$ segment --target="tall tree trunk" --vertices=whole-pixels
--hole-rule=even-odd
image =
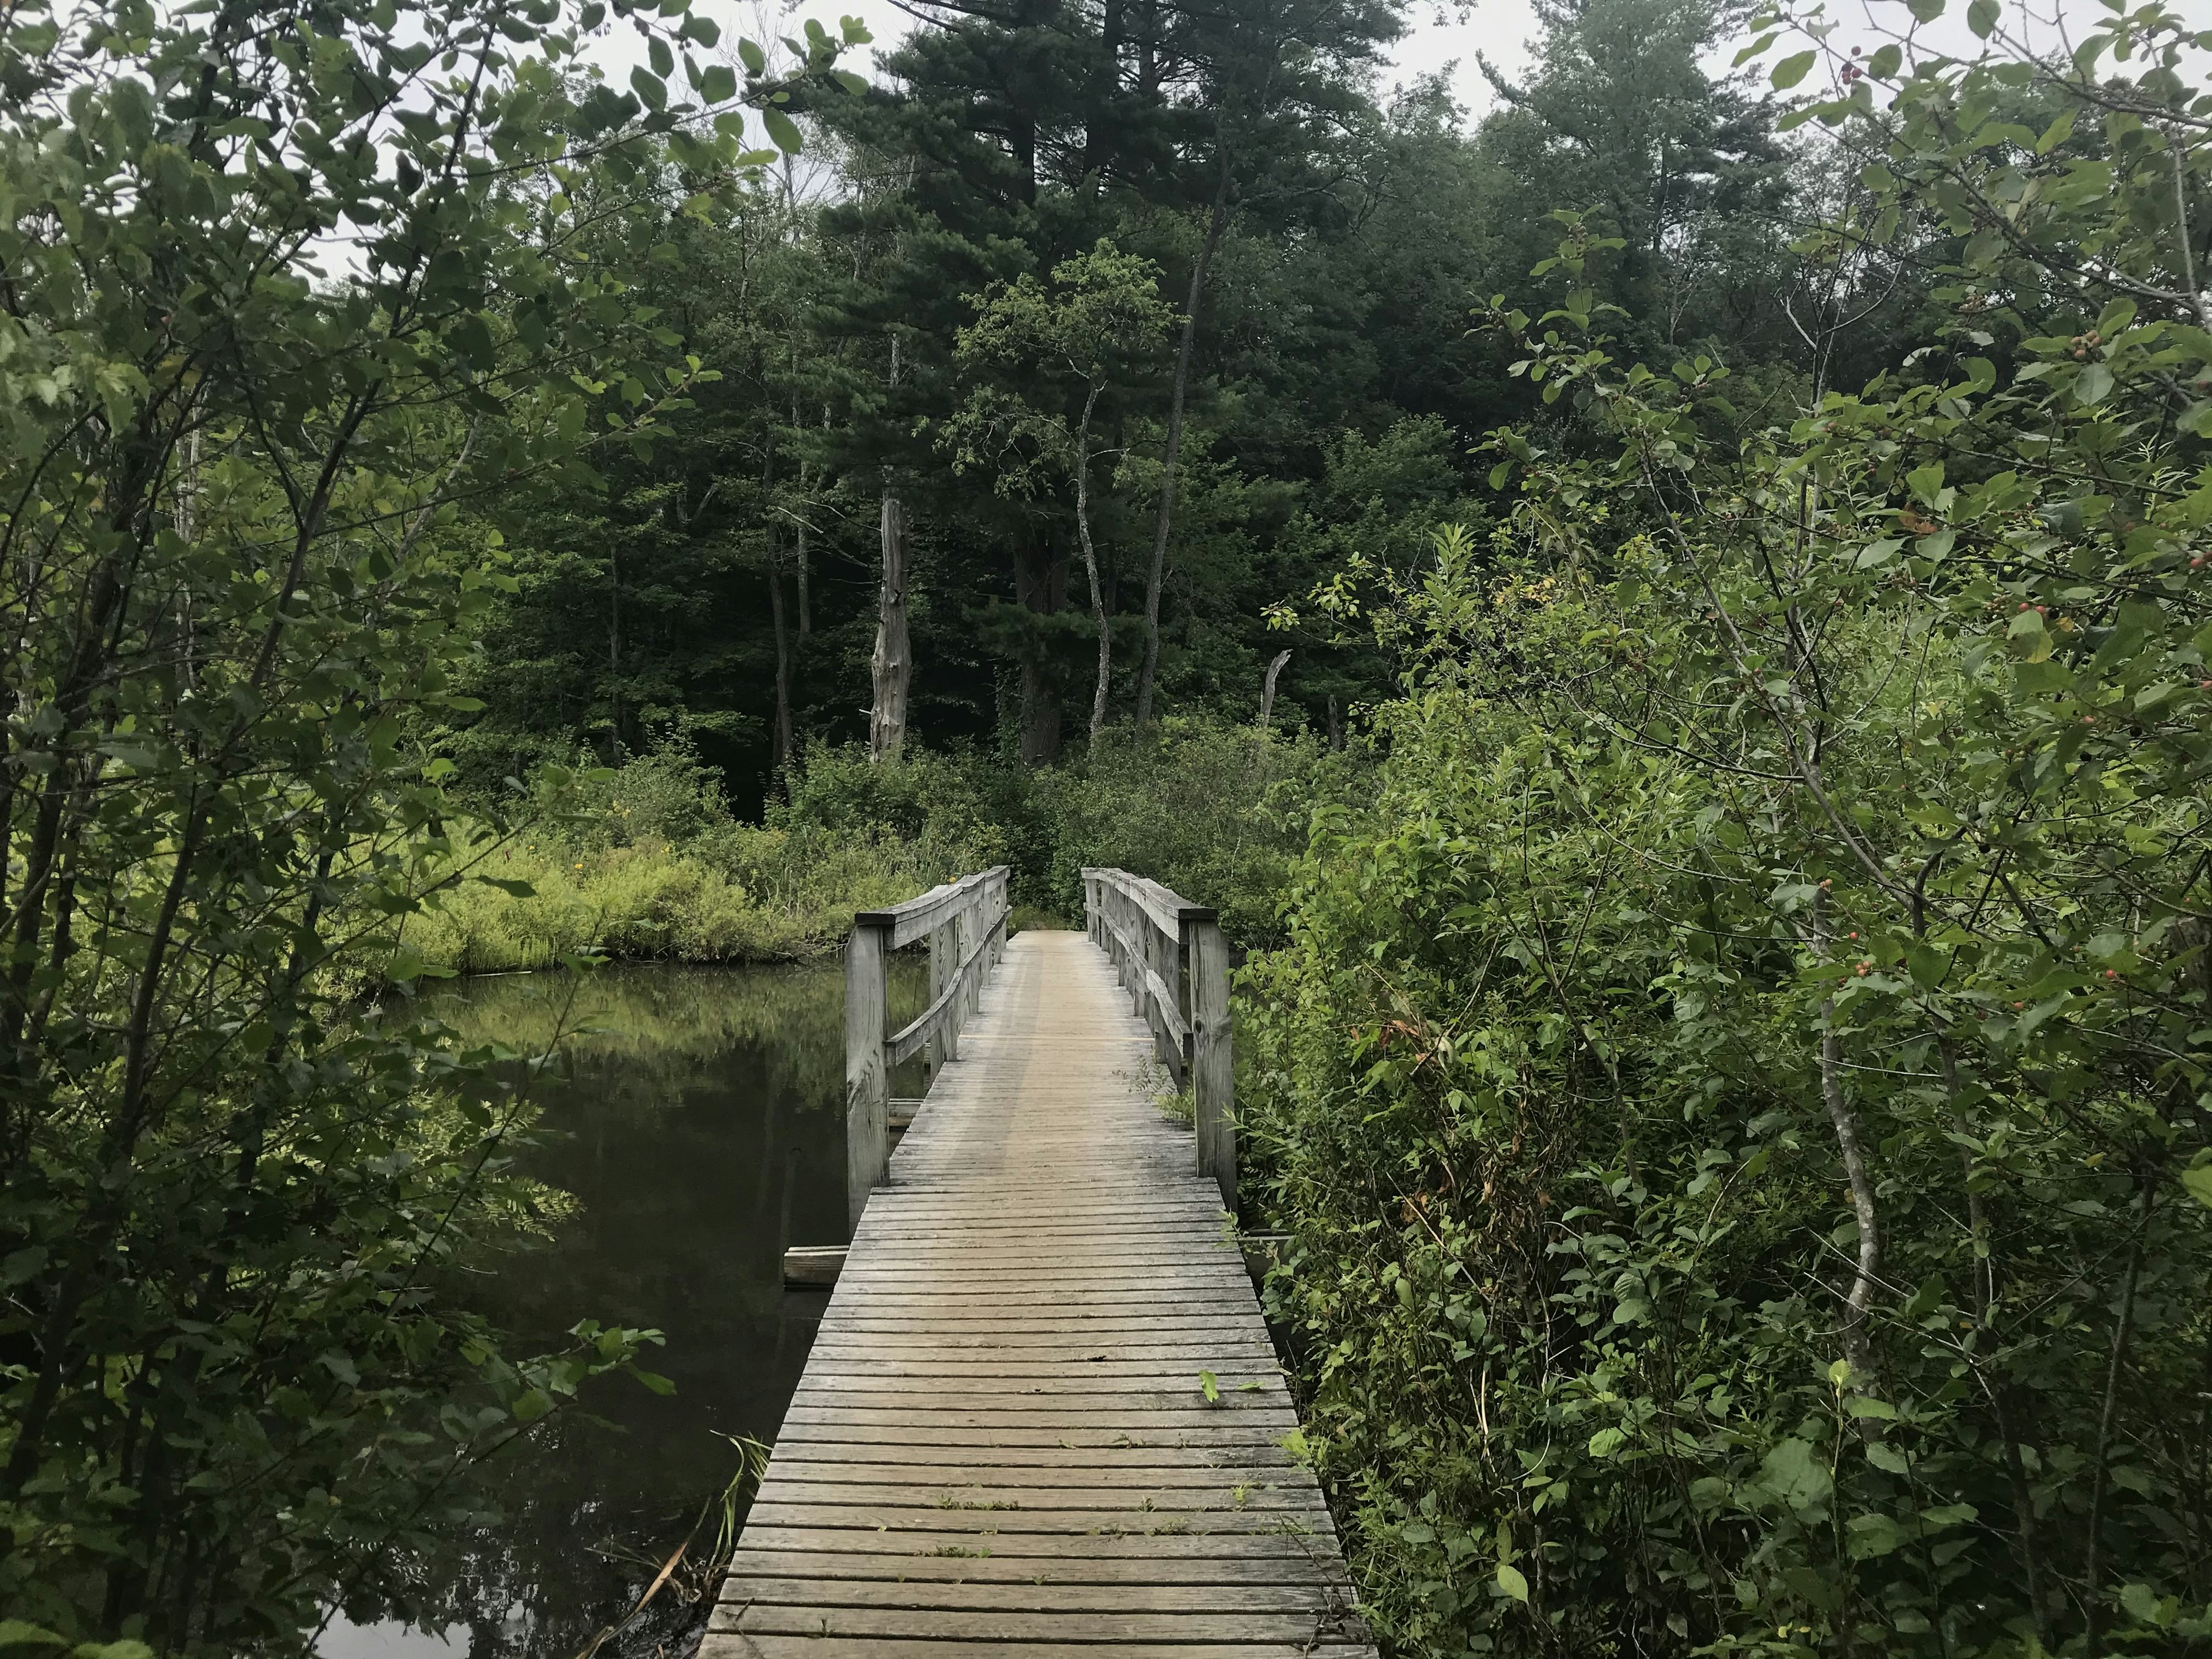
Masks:
[[[1088,518],[1089,494],[1088,453],[1091,422],[1103,386],[1095,382],[1087,394],[1077,439],[1076,467],[1078,529],[1089,583],[1090,598],[1097,638],[1097,659],[1089,735],[1095,744],[1104,725],[1111,671],[1111,633],[1103,585]]]
[[[1189,375],[1194,353],[1196,316],[1210,266],[1228,221],[1231,160],[1224,145],[1217,189],[1206,236],[1193,270],[1178,344],[1152,549],[1146,584],[1143,658],[1139,679],[1135,719],[1140,726],[1151,723],[1158,658],[1160,599],[1173,511]]]
[[[772,735],[772,769],[781,776],[791,764],[793,744],[790,691],[791,655],[781,580],[781,550],[778,527],[772,520],[768,527],[768,574],[775,655],[774,730]]]
[[[797,633],[802,641],[811,635],[810,571],[809,542],[812,501],[809,491],[809,467],[803,459],[799,468],[799,504],[796,522],[794,571],[798,608]],[[799,428],[800,411],[795,395],[793,405],[793,424],[795,432]],[[823,425],[827,427],[829,411],[825,404]]]
[[[886,465],[882,471],[881,566],[878,630],[872,658],[872,696],[870,726],[871,761],[898,758],[903,751],[912,665],[906,603],[908,526],[904,506],[895,484],[891,468]],[[889,388],[895,395],[900,374],[900,342],[895,333],[890,337]]]
[[[881,507],[881,580],[878,629],[872,659],[873,696],[870,728],[870,751],[872,760],[897,759],[906,738],[908,702],[912,667],[906,601],[908,544],[905,509],[886,468]]]
[[[811,635],[811,612],[809,573],[809,526],[803,516],[797,527],[794,565],[797,603],[797,635],[802,641]]]
[[[1049,764],[1059,757],[1061,731],[1061,710],[1048,653],[1042,641],[1043,626],[1038,626],[1036,647],[1026,653],[1022,665],[1020,757],[1030,768]],[[1018,544],[1015,556],[1015,586],[1018,601],[1034,617],[1042,619],[1057,612],[1065,602],[1068,570],[1067,559],[1041,535],[1036,540]]]

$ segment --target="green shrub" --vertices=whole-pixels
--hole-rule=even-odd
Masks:
[[[1034,787],[1052,849],[1045,873],[1048,902],[1073,917],[1082,914],[1080,870],[1086,866],[1116,866],[1158,880],[1193,902],[1217,906],[1232,938],[1245,944],[1279,938],[1277,908],[1305,844],[1308,817],[1319,804],[1344,793],[1366,764],[1363,752],[1333,754],[1310,732],[1264,737],[1256,728],[1192,717],[1176,717],[1146,732],[1111,727],[1088,752],[1062,769],[1036,775]]]
[[[1863,76],[1824,112],[1869,151],[1875,208],[1959,258],[1958,349],[1763,431],[1745,426],[1711,358],[1626,372],[1586,330],[1596,307],[1579,288],[1542,324],[1503,316],[1525,374],[1586,422],[1579,453],[1503,432],[1493,447],[1516,505],[1487,544],[1448,533],[1418,585],[1384,587],[1379,632],[1413,664],[1405,696],[1378,713],[1378,794],[1319,820],[1286,908],[1287,942],[1248,970],[1243,1106],[1261,1207],[1292,1237],[1267,1298],[1296,1335],[1307,1426],[1370,1611],[1397,1653],[2102,1656],[2197,1652],[2212,1632],[2204,1371],[2212,1345],[2212,866],[2203,792],[2212,754],[2212,468],[2211,343],[2187,301],[2084,295],[2082,269],[2170,272],[2176,241],[2145,205],[2212,157],[2113,111],[2117,96],[2179,106],[2179,21],[2154,7],[2093,40],[2071,69],[1930,60],[1893,79],[1893,107],[1877,117]],[[2040,149],[1957,119],[2031,81],[2067,112]],[[2146,66],[2136,85],[2085,78],[2103,52]],[[1572,283],[1596,246],[1575,226],[1557,264]],[[1809,249],[1863,246],[1850,225]]]

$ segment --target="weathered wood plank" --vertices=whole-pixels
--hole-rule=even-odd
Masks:
[[[1199,1650],[1182,1644],[1135,1643],[1103,1647],[1085,1641],[1021,1642],[804,1636],[709,1631],[697,1651],[697,1659],[1191,1659],[1199,1652],[1206,1659],[1374,1659],[1376,1650],[1370,1644],[1241,1642],[1208,1645]]]
[[[884,1608],[799,1607],[724,1603],[715,1608],[708,1629],[814,1638],[859,1637],[871,1638],[987,1639],[994,1643],[1047,1639],[1066,1633],[1066,1620],[1053,1614]],[[1292,1613],[1095,1613],[1082,1619],[1085,1640],[1105,1643],[1214,1644],[1240,1641],[1301,1643],[1328,1636],[1357,1639],[1364,1628],[1345,1629],[1346,1615],[1325,1610]]]
[[[786,1550],[741,1547],[732,1562],[732,1579],[756,1577],[825,1581],[850,1590],[860,1585],[941,1583],[1038,1586],[1292,1586],[1308,1594],[1317,1582],[1343,1588],[1350,1582],[1340,1566],[1334,1577],[1316,1578],[1314,1558],[1304,1553],[1172,1557],[1158,1553],[1108,1555],[1097,1550],[1060,1555],[978,1553],[968,1548],[957,1554],[843,1551],[832,1547]]]
[[[1310,1562],[1316,1552],[1314,1540],[1269,1533],[1084,1533],[1073,1534],[1007,1532],[989,1535],[948,1528],[899,1532],[748,1522],[738,1559],[751,1547],[784,1552],[885,1556],[903,1559],[915,1559],[1115,1562],[1257,1560]],[[895,1561],[884,1566],[885,1576],[896,1576]]]
[[[980,1582],[948,1577],[891,1580],[838,1580],[802,1577],[763,1577],[757,1564],[750,1563],[725,1583],[719,1599],[723,1602],[786,1607],[825,1606],[1029,1613],[1254,1613],[1311,1615],[1330,1610],[1326,1594],[1311,1583],[1245,1584],[1121,1583],[1094,1584],[1042,1584],[1018,1581]]]
[[[863,1209],[732,1566],[702,1659],[946,1659],[970,1652],[999,1659],[1372,1659],[1327,1509],[1310,1469],[1287,1449],[1297,1420],[1216,1183],[1201,1172],[1191,1135],[1159,1115],[1150,1030],[1094,946],[1078,935],[1018,937],[944,1061]],[[1156,951],[1136,964],[1157,980],[1175,963]]]

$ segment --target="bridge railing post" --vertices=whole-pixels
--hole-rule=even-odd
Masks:
[[[887,1177],[889,1156],[889,1064],[885,1051],[888,958],[891,946],[892,927],[872,917],[856,918],[846,956],[847,1177],[849,1224],[856,1230],[872,1190]]]
[[[1192,1040],[1191,1073],[1199,1168],[1215,1180],[1226,1209],[1233,1215],[1237,1208],[1237,1152],[1233,1093],[1234,1073],[1229,991],[1229,952],[1218,921],[1206,915],[1182,921],[1182,953],[1188,966],[1188,1001]]]

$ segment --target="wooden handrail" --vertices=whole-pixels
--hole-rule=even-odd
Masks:
[[[889,1075],[891,1068],[928,1046],[933,1066],[957,1059],[959,1032],[977,1006],[983,980],[1003,953],[1008,912],[1008,868],[994,866],[887,909],[856,913],[846,956],[846,1006],[848,1188],[849,1221],[856,1228],[871,1192],[886,1179],[889,1162]],[[930,945],[932,1003],[921,1018],[894,1035],[886,1031],[888,958],[893,951],[927,938]]]
[[[1085,867],[1081,872],[1085,889],[1086,933],[1114,963],[1137,1015],[1151,1025],[1157,1049],[1179,1086],[1188,1082],[1193,1091],[1199,1168],[1215,1179],[1229,1211],[1237,1209],[1237,1158],[1227,947],[1215,908],[1195,905],[1156,882],[1111,867]]]
[[[933,1003],[919,1018],[886,1040],[889,1065],[896,1066],[912,1057],[942,1030],[948,1044],[957,1043],[957,1030],[964,1019],[972,978],[988,969],[982,963],[988,952],[994,957],[1002,948],[1008,913],[1002,908],[994,922],[948,977]]]

